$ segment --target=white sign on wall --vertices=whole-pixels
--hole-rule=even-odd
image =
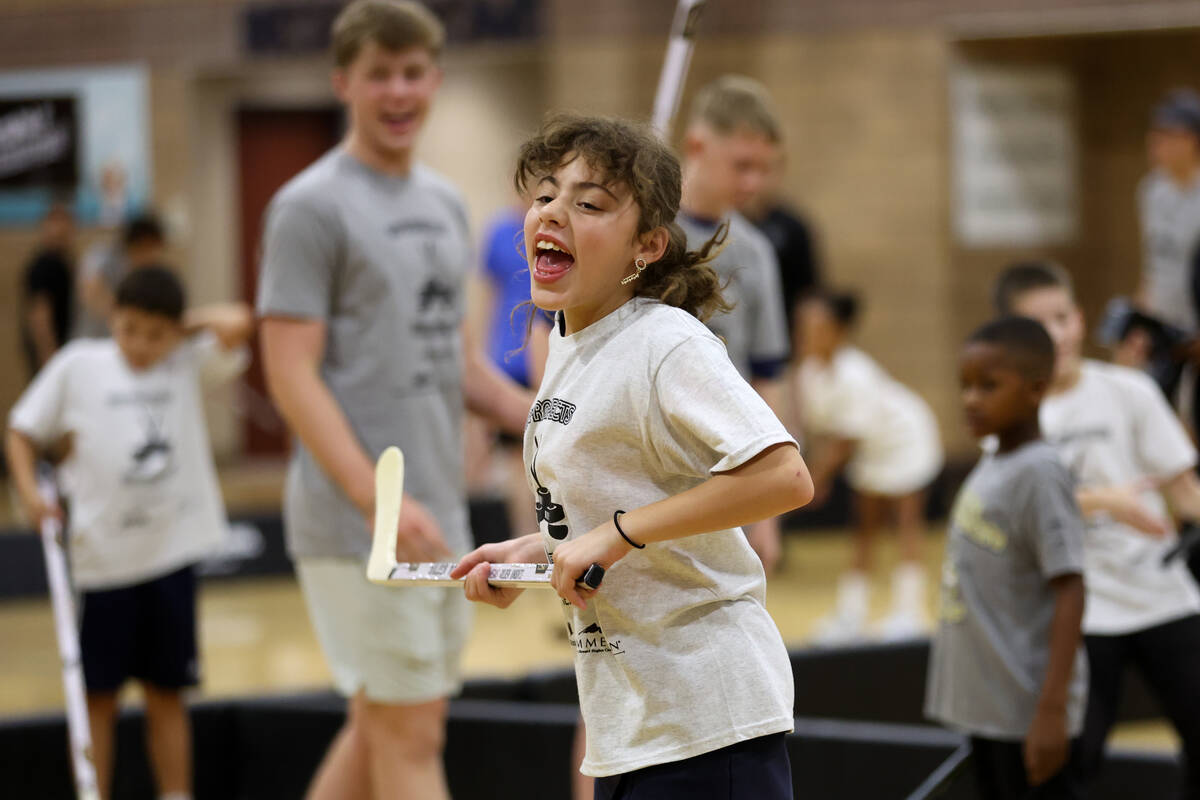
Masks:
[[[960,243],[970,247],[1043,246],[1067,243],[1075,237],[1078,227],[1077,145],[1074,122],[1075,91],[1071,77],[1065,70],[1049,67],[1011,67],[961,64],[951,78],[951,109],[953,152],[953,211],[955,232]]]
[[[8,135],[0,134],[0,174],[5,180],[0,186],[0,226],[36,224],[54,199],[69,202],[79,223],[116,225],[148,203],[151,184],[151,166],[149,154],[148,70],[142,65],[105,65],[0,72],[0,113],[0,125]],[[50,151],[58,131],[69,137],[69,146]],[[61,162],[71,159],[70,170]]]

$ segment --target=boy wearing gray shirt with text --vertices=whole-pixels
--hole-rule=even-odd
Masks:
[[[956,499],[943,569],[939,627],[931,650],[925,711],[928,716],[969,736],[979,794],[984,800],[1082,798],[1075,743],[1082,729],[1086,689],[1086,665],[1081,644],[1083,605],[1083,525],[1070,477],[1051,446],[1041,439],[1037,412],[1053,370],[1055,350],[1042,325],[1028,319],[1008,316],[983,326],[968,339],[960,361],[962,396],[967,423],[976,437],[995,436],[998,446],[977,464]]]

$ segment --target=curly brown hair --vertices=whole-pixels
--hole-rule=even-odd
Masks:
[[[668,231],[669,241],[662,258],[648,265],[635,284],[634,295],[656,299],[665,304],[684,309],[701,320],[733,308],[723,297],[721,281],[709,262],[721,251],[729,227],[725,224],[696,251],[688,251],[686,235],[675,221],[681,198],[681,169],[675,154],[646,125],[613,118],[560,113],[548,116],[537,134],[521,146],[514,178],[515,187],[522,193],[566,163],[580,157],[601,176],[604,183],[628,187],[639,210],[638,235],[663,227]]]

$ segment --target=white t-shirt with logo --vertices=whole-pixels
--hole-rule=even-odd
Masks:
[[[64,495],[70,500],[70,558],[74,581],[80,589],[112,588],[146,581],[207,557],[221,547],[227,526],[202,407],[201,384],[228,380],[243,370],[249,358],[245,348],[225,352],[210,332],[187,339],[160,362],[146,371],[132,371],[112,339],[86,339],[70,342],[47,363],[10,413],[9,426],[44,444],[70,435],[71,453],[58,469]]]
[[[765,576],[760,562],[740,530],[728,529],[647,545],[614,564],[585,611],[569,607],[581,706],[588,732],[583,774],[604,777],[694,756],[746,740],[792,729],[794,685],[788,656],[778,629],[765,608]],[[773,444],[794,442],[772,412],[731,363],[720,340],[688,313],[651,300],[635,299],[570,337],[552,332],[545,375],[525,432],[524,457],[547,551],[612,519],[615,509],[631,511],[695,487],[715,474],[737,468]]]
[[[1083,363],[1080,380],[1070,391],[1045,398],[1039,415],[1044,437],[1054,445],[1080,488],[1127,485],[1146,477],[1169,479],[1193,467],[1197,458],[1194,446],[1156,385],[1142,372],[1090,360]],[[1164,568],[1161,561],[1177,538],[1155,539],[1101,514],[1089,517],[1085,541],[1085,580],[1088,593],[1082,630],[1087,634],[1118,635],[1140,630],[1200,612],[1200,591],[1180,558]],[[1161,493],[1147,490],[1140,498],[1149,510],[1165,519],[1170,517]]]
[[[943,453],[936,419],[923,399],[893,378],[863,351],[851,346],[842,346],[828,364],[810,356],[804,359],[797,376],[802,418],[806,427],[815,433],[853,440],[856,447],[847,468],[847,480],[856,490],[891,496],[905,495],[929,486],[943,466]]]

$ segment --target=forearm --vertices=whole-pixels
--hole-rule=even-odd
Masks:
[[[1092,488],[1078,488],[1075,493],[1075,498],[1081,513],[1085,517],[1108,511],[1107,495],[1103,490]]]
[[[1055,594],[1055,607],[1050,629],[1049,658],[1038,703],[1040,711],[1051,713],[1065,713],[1070,683],[1081,638],[1081,626],[1085,599],[1084,584],[1081,575],[1076,574],[1057,577],[1052,583]]]
[[[489,420],[508,433],[519,436],[523,433],[533,399],[532,394],[518,385],[493,365],[476,349],[470,347],[464,355],[464,372],[463,381],[464,401],[467,409]]]
[[[1194,471],[1189,469],[1167,482],[1163,488],[1173,510],[1178,517],[1193,522],[1200,522],[1200,480]]]
[[[781,444],[770,447],[754,459],[733,471],[713,476],[698,486],[655,503],[629,511],[620,517],[620,525],[629,537],[640,544],[663,541],[745,525],[786,512],[810,502],[813,494],[813,484],[803,460],[792,444]]]
[[[369,457],[358,441],[337,401],[315,370],[299,364],[273,365],[267,364],[268,383],[271,396],[284,419],[322,469],[341,489],[346,496],[366,515],[372,513],[374,502],[374,470]]]
[[[190,335],[205,330],[211,330],[222,346],[227,350],[239,346],[247,341],[253,330],[253,317],[249,307],[241,303],[223,303],[207,305],[191,309],[186,312],[183,321],[185,332]]]
[[[36,508],[40,496],[36,478],[36,449],[34,443],[24,434],[9,427],[6,434],[5,449],[9,471],[22,503],[26,509]]]

